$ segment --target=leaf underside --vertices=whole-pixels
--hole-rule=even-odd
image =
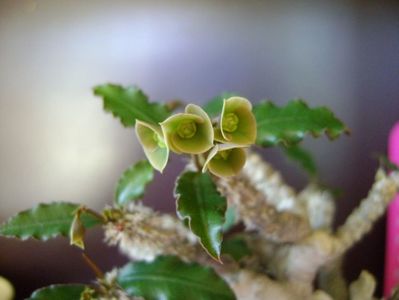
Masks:
[[[142,198],[144,194],[146,186],[153,180],[154,176],[154,171],[151,165],[147,160],[143,160],[138,162],[125,171],[120,178],[117,184],[115,195],[115,200],[117,204],[121,205],[125,205],[128,203]]]
[[[77,204],[62,202],[55,202],[57,203],[41,204],[37,205],[35,208],[21,212],[12,217],[0,226],[0,236],[13,237],[21,239],[36,238],[34,239],[45,240],[58,236],[68,236],[70,227],[74,216],[74,212],[81,206]],[[90,215],[82,214],[81,219],[86,229],[102,223],[99,220]]]
[[[313,157],[311,153],[303,148],[298,146],[299,145],[296,145],[288,147],[283,147],[284,152],[287,157],[294,162],[298,163],[311,177],[316,176],[317,172],[316,164]]]
[[[311,108],[302,100],[293,100],[283,107],[279,107],[270,102],[263,101],[254,106],[253,110],[257,123],[257,144],[263,146],[272,146],[280,143],[287,146],[295,144],[299,142],[308,134],[317,137],[325,133],[330,139],[335,139],[343,133],[349,133],[347,127],[338,119],[334,115],[327,107],[321,107]]]
[[[118,282],[123,289],[131,296],[139,296],[143,297],[147,300],[186,300],[190,299],[203,300],[232,300],[236,298],[229,286],[215,273],[213,269],[194,263],[184,263],[179,258],[170,256],[162,256],[151,262],[142,262],[130,263],[120,270],[118,276]]]
[[[69,284],[61,284],[59,285],[52,285],[38,290],[33,293],[27,300],[80,300],[82,292],[85,290],[86,286],[82,285],[73,284],[67,285]]]
[[[119,118],[124,127],[131,127],[135,125],[136,119],[152,124],[157,124],[167,118],[170,113],[166,106],[155,102],[149,102],[147,96],[139,89],[135,87],[125,87],[113,84],[105,84],[94,87],[94,94],[103,98],[103,102],[104,110],[112,113],[114,117]]]
[[[220,260],[220,256],[223,226],[225,222],[225,214],[227,207],[227,203],[226,199],[220,195],[209,173],[189,172],[185,172],[178,178],[175,193],[177,197],[177,211],[179,216],[183,219],[189,219],[189,225],[192,232],[199,237],[201,244],[208,253],[215,259]]]

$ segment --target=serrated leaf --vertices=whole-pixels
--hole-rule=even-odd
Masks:
[[[94,87],[94,94],[103,98],[104,110],[112,113],[115,117],[119,118],[122,124],[126,127],[134,126],[136,119],[153,124],[157,124],[167,118],[170,113],[166,106],[155,102],[150,103],[147,96],[139,89],[135,87],[123,87],[119,85],[111,84],[105,84]]]
[[[222,111],[224,99],[227,99],[234,96],[239,96],[235,93],[233,93],[225,92],[213,98],[209,101],[203,106],[204,111],[212,118],[220,116]]]
[[[343,133],[349,132],[345,125],[338,119],[334,115],[327,107],[321,107],[311,108],[302,100],[293,100],[283,107],[278,107],[272,103],[264,101],[254,106],[253,110],[257,123],[257,139],[256,143],[262,146],[272,146],[281,143],[287,146],[296,144],[302,140],[307,134],[311,134],[316,137],[324,133],[331,139],[334,139]]]
[[[147,160],[143,160],[138,162],[126,170],[120,178],[117,185],[115,196],[115,202],[119,205],[125,205],[130,202],[142,198],[144,194],[146,186],[153,180],[154,176],[154,171],[151,165]]]
[[[226,240],[223,242],[222,253],[224,255],[230,255],[234,260],[239,261],[243,258],[251,255],[252,254],[247,244],[243,238],[239,236],[235,236]]]
[[[75,211],[79,208],[78,204],[59,202],[56,203],[40,204],[32,209],[21,212],[12,217],[0,226],[0,236],[13,237],[22,239],[33,238],[41,240],[46,240],[60,235],[63,236],[68,236],[71,224],[73,220]],[[91,215],[86,214],[82,214],[81,219],[85,228],[89,228],[102,223],[99,220]]]
[[[82,292],[84,291],[86,287],[85,285],[69,284],[62,284],[58,285],[53,285],[37,290],[26,300],[80,300]]]
[[[310,176],[314,177],[317,173],[316,163],[315,162],[310,152],[301,147],[297,146],[299,145],[296,145],[288,147],[283,147],[284,152],[288,158],[294,162],[298,163]]]
[[[176,257],[166,256],[156,258],[153,262],[142,262],[130,263],[120,270],[117,279],[120,286],[131,296],[139,296],[143,297],[147,300],[209,300],[231,300],[236,299],[233,292],[223,279],[218,276],[213,269],[194,263],[185,263]]]
[[[225,214],[227,207],[227,203],[226,199],[220,195],[209,173],[189,172],[184,173],[178,178],[175,190],[175,194],[177,198],[177,211],[179,216],[183,219],[189,219],[189,224],[192,232],[199,237],[200,243],[209,254],[215,259],[220,260],[220,253],[221,249],[223,225],[225,221]]]

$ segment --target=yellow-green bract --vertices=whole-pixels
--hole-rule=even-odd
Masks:
[[[222,177],[226,177],[233,176],[239,173],[243,167],[245,163],[246,159],[246,155],[245,151],[242,146],[231,144],[217,144],[210,152],[204,165],[202,170],[204,173],[207,169],[213,174]]]
[[[221,142],[226,142],[239,145],[250,145],[255,142],[257,133],[256,121],[252,111],[252,105],[247,99],[240,97],[233,97],[224,100],[222,112],[220,119],[220,128],[216,129],[215,139]]]
[[[154,168],[159,171],[162,172],[166,165],[168,160],[169,154],[169,150],[164,140],[161,128],[159,126],[153,125],[136,119],[135,131],[138,138],[144,150],[144,152],[149,161]]]
[[[160,124],[163,132],[167,147],[172,151],[179,154],[183,153],[194,154],[200,154],[205,152],[213,146],[214,134],[212,124],[210,118],[203,109],[198,106],[193,104],[188,104],[185,109],[185,112],[174,115],[170,117]]]

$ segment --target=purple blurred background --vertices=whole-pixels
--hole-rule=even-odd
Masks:
[[[305,141],[305,146],[314,152],[323,180],[331,186],[343,188],[344,194],[338,201],[339,224],[367,192],[372,182],[377,163],[371,154],[385,151],[388,131],[399,118],[399,3],[394,1],[167,1],[99,1],[1,0],[0,8],[0,221],[39,202],[63,201],[82,202],[97,210],[112,201],[115,182],[125,168],[143,156],[132,130],[123,128],[111,115],[103,113],[101,102],[92,95],[91,88],[95,85],[107,82],[139,85],[151,98],[164,101],[177,98],[200,103],[224,91],[234,91],[254,101],[267,98],[282,104],[295,97],[303,97],[312,105],[328,105],[352,130],[352,137],[344,137],[333,143],[325,139]],[[93,280],[93,275],[82,262],[79,250],[68,247],[67,239],[58,239],[44,243],[33,241],[24,242],[0,239],[0,275],[7,277],[16,285],[19,300],[34,289],[50,283]],[[347,278],[356,278],[363,267],[382,279],[383,270],[384,240],[384,219],[371,234],[351,251],[346,262]],[[146,198],[153,207],[165,211],[172,211],[174,207],[172,192],[174,179],[183,165],[175,158],[163,177],[158,175]],[[102,244],[101,229],[88,233],[88,253],[106,270],[127,261],[117,251]],[[280,168],[289,182],[299,188],[305,184],[306,177],[294,166],[288,164],[276,150],[265,150],[264,155]]]

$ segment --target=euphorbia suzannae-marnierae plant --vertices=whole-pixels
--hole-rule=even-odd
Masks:
[[[374,290],[374,279],[368,272],[362,272],[358,280],[350,285],[345,282],[340,268],[343,254],[370,230],[371,226],[382,214],[399,185],[399,176],[397,170],[387,173],[381,167],[377,173],[375,183],[362,203],[336,231],[332,227],[335,206],[331,192],[320,184],[312,156],[299,145],[307,135],[318,137],[325,134],[332,140],[349,131],[345,125],[326,107],[311,108],[302,100],[294,100],[281,107],[264,100],[253,105],[247,98],[232,94],[222,94],[202,106],[191,103],[172,102],[162,103],[151,102],[139,88],[105,84],[94,88],[94,94],[102,98],[105,111],[110,112],[126,127],[134,131],[147,159],[135,163],[123,173],[117,183],[113,206],[98,212],[77,203],[57,202],[42,204],[18,214],[1,225],[0,232],[2,236],[24,239],[33,238],[44,240],[60,235],[69,237],[71,244],[80,248],[84,259],[96,274],[96,281],[91,284],[66,284],[54,285],[35,291],[29,299],[146,299],[150,300],[265,299],[372,299]],[[155,172],[164,172],[171,155],[184,155],[187,166],[176,180],[174,192],[176,200],[176,215],[157,213],[142,202],[147,186],[153,181]],[[86,231],[95,226],[103,226],[106,244],[116,246],[133,261],[124,266],[116,266],[114,270],[100,270],[95,263],[85,252],[84,236]],[[295,192],[270,165],[253,151],[257,148],[278,147],[291,159],[298,162],[309,174],[310,184],[301,192]]]

